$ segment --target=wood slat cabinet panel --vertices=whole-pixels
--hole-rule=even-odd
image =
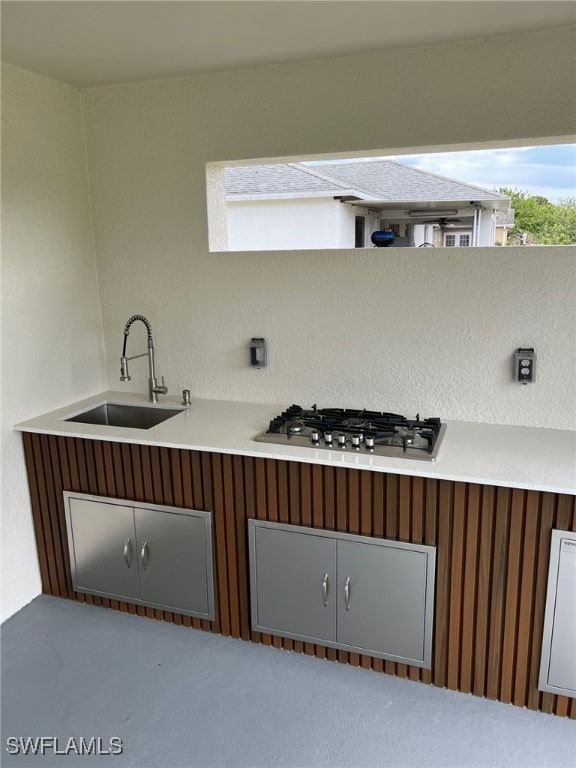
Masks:
[[[573,496],[371,472],[293,462],[22,433],[42,580],[43,592],[206,630],[335,660],[576,719],[576,700],[537,690],[552,528],[576,531],[576,510]],[[252,631],[250,624],[247,520],[252,518],[437,546],[434,636],[431,670]],[[213,510],[216,590],[216,620],[210,621],[77,593],[72,590],[62,490],[128,498],[143,502]]]

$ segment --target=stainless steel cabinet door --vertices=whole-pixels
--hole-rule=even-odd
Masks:
[[[138,569],[133,509],[130,507],[70,497],[67,509],[69,537],[71,532],[69,547],[71,553],[73,585],[75,589],[95,594],[108,594],[135,600],[139,597]]]
[[[336,547],[333,539],[261,526],[249,521],[250,543],[252,618],[253,627],[260,631],[305,640],[334,642],[336,631],[336,603],[335,599]]]
[[[576,695],[576,539],[567,540],[561,543],[561,551],[557,582],[556,605],[552,637],[548,681],[549,685],[569,689],[572,696]]]
[[[427,555],[422,552],[416,552],[390,546],[339,540],[337,544],[338,554],[338,610],[337,643],[394,657],[400,661],[424,663],[425,616],[427,575]]]
[[[209,611],[207,554],[204,518],[171,512],[135,507],[138,563],[140,574],[140,595],[143,602],[156,604],[179,610],[208,615]]]
[[[543,637],[539,686],[541,690],[576,698],[576,533],[553,529],[551,539],[551,551]]]

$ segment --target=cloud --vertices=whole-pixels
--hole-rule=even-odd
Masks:
[[[541,195],[556,203],[563,198],[576,196],[576,145],[543,146],[428,154],[399,156],[391,158],[408,165],[432,172],[491,190],[503,187],[522,190],[534,195]]]

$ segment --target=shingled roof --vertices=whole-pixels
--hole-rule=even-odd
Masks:
[[[392,202],[406,201],[412,202],[492,200],[506,200],[506,196],[489,190],[405,165],[393,160],[368,160],[355,162],[336,162],[314,167],[298,163],[243,166],[226,168],[226,193],[229,200],[251,197],[302,196],[323,194],[337,196],[353,195],[362,199]]]
[[[290,163],[286,164],[273,164],[249,166],[227,167],[225,171],[226,185],[226,193],[228,197],[262,195],[269,196],[300,193],[305,194],[318,194],[341,195],[350,189],[350,184],[327,176],[301,164]]]

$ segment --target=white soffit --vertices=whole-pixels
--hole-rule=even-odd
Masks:
[[[3,0],[1,4],[2,22],[2,61],[81,87],[162,78],[298,60],[316,59],[390,48],[432,44],[532,30],[568,27],[576,22],[576,4],[571,0],[348,0]]]

